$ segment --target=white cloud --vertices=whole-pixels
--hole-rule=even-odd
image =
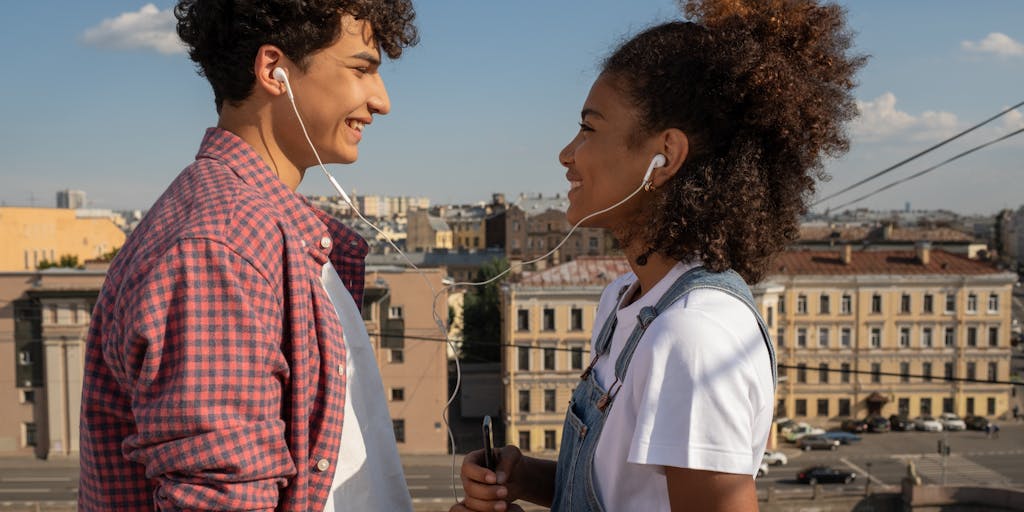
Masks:
[[[89,28],[83,33],[82,42],[102,48],[123,49],[141,49],[154,50],[163,54],[183,53],[185,49],[175,30],[176,21],[171,9],[161,10],[152,4],[146,4],[136,12],[127,12],[110,19],[103,20],[99,25]]]
[[[1003,118],[1003,128],[1008,131],[1011,131],[1024,128],[1024,113],[1016,109],[1005,114]]]
[[[855,138],[868,141],[875,141],[887,138],[909,138],[913,140],[934,140],[947,137],[956,133],[958,122],[957,115],[948,112],[926,111],[917,116],[896,108],[896,98],[893,93],[887,92],[872,101],[856,101],[861,115],[851,124],[851,132]]]
[[[964,41],[960,44],[965,50],[973,52],[993,54],[1004,57],[1019,57],[1024,56],[1024,45],[1003,33],[993,32],[980,41],[975,42],[971,41]]]

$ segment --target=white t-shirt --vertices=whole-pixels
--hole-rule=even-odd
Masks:
[[[640,340],[608,416],[596,448],[594,464],[598,492],[606,510],[670,511],[664,465],[755,476],[769,436],[774,402],[774,389],[770,356],[753,313],[741,300],[718,290],[697,289],[684,296],[658,315]],[[598,382],[609,391],[615,379],[615,363],[644,306],[654,306],[678,277],[696,265],[679,263],[656,286],[634,303],[622,308],[616,300],[621,286],[630,286],[621,299],[631,297],[638,283],[633,273],[620,277],[603,291],[593,331],[599,333],[609,315],[618,307],[618,321],[609,352],[594,365]]]

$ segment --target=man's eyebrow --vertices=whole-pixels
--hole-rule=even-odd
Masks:
[[[589,108],[584,108],[581,112],[581,120],[585,120],[589,116],[594,116],[599,118],[604,119],[603,115],[599,111]]]
[[[381,60],[378,56],[368,52],[364,51],[351,56],[353,58],[365,60],[372,65],[378,66],[381,64]]]

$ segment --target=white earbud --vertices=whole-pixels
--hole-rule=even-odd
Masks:
[[[276,67],[273,71],[272,76],[277,80],[283,83],[285,87],[288,96],[290,100],[294,100],[294,98],[290,84],[288,80],[287,73],[284,69],[280,67]]]
[[[654,169],[666,165],[667,160],[665,156],[659,153],[654,156],[643,178],[642,183],[645,189],[649,191],[653,189],[650,179]]]

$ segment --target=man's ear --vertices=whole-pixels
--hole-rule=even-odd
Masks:
[[[278,96],[286,93],[286,88],[284,83],[273,76],[275,68],[282,67],[286,72],[290,72],[294,67],[281,50],[273,45],[265,44],[259,48],[253,63],[255,77],[254,92],[260,91],[271,96]]]
[[[659,188],[671,179],[679,170],[682,166],[688,155],[688,139],[686,135],[683,131],[676,128],[670,128],[662,132],[657,139],[660,146],[659,152],[666,157],[666,163],[662,166],[658,167],[654,169],[651,177],[651,183],[655,188]]]

